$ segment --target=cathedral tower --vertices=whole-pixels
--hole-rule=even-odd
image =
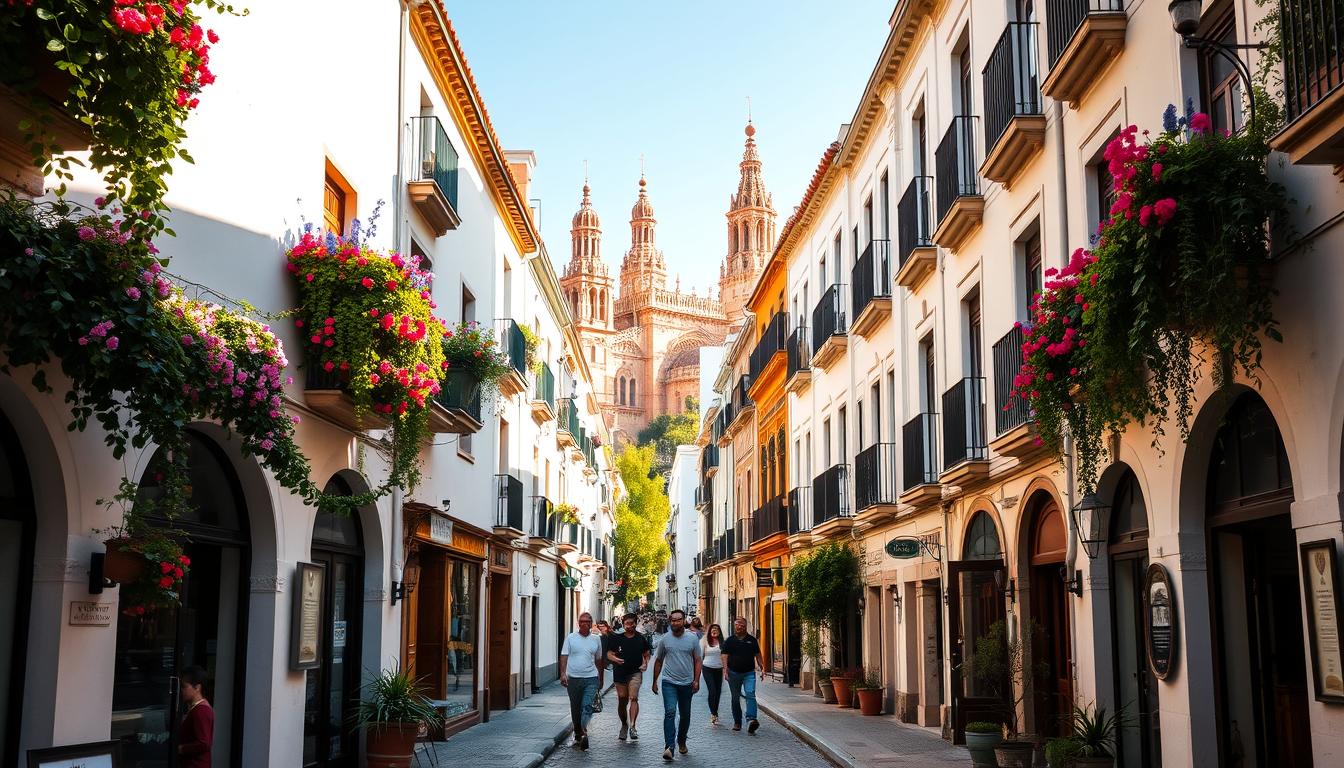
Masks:
[[[571,257],[560,283],[574,318],[579,327],[586,330],[607,331],[612,329],[613,282],[601,257],[601,231],[599,218],[591,203],[589,185],[585,183],[580,207],[572,219],[571,236],[572,248]]]
[[[663,253],[657,249],[655,238],[656,220],[647,192],[647,180],[641,175],[638,198],[631,211],[631,246],[624,259],[621,270],[621,298],[646,293],[654,289],[663,290],[666,284],[666,271]]]
[[[743,157],[740,163],[740,178],[737,193],[730,198],[730,207],[726,214],[728,225],[728,255],[721,266],[720,283],[720,296],[724,312],[730,325],[736,326],[742,318],[743,310],[757,279],[773,249],[776,235],[776,213],[772,205],[772,196],[766,191],[761,175],[761,163],[754,140],[755,129],[750,120],[745,129],[746,139]]]

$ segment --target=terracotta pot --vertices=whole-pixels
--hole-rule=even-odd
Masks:
[[[852,706],[854,680],[850,678],[832,677],[831,681],[835,692],[836,702],[840,707],[845,708]]]
[[[144,572],[148,561],[136,551],[123,551],[123,547],[129,542],[126,538],[109,540],[105,542],[107,551],[104,560],[103,567],[104,577],[120,585],[137,580]]]
[[[994,748],[995,757],[1000,768],[1033,768],[1034,746],[1031,742],[1006,741]]]
[[[367,742],[367,768],[410,768],[414,756],[415,743],[420,727],[419,723],[372,723],[366,726]]]
[[[837,703],[837,697],[834,690],[833,681],[828,679],[820,682],[819,684],[824,703],[831,704]]]
[[[862,714],[868,716],[881,715],[883,710],[883,691],[880,689],[858,689],[856,693],[859,703],[859,707]]]
[[[978,733],[967,731],[965,735],[966,746],[972,757],[973,765],[982,768],[997,768],[994,749],[1002,743],[1002,734],[997,732],[993,733]]]

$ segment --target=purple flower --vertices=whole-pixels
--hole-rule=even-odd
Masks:
[[[86,226],[81,226],[78,230],[78,236],[83,241],[91,241],[97,237],[97,232],[92,227]]]
[[[133,300],[139,300],[142,294],[138,288],[131,286],[126,289],[126,295]]]
[[[186,334],[181,337],[181,343],[185,346],[189,346],[193,343],[193,338],[190,334]]]
[[[1169,104],[1163,113],[1162,117],[1163,129],[1167,132],[1175,132],[1178,128],[1177,107],[1173,104]]]
[[[260,443],[261,448],[266,451],[270,451],[274,446],[273,442],[269,439],[263,439]]]
[[[119,345],[119,341],[118,337],[114,336],[110,336],[105,340],[105,345],[108,350],[116,350]]]

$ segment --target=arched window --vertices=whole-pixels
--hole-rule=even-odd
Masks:
[[[737,229],[735,225],[730,225],[730,253],[736,253],[738,249],[738,242]]]
[[[626,380],[623,376],[619,378],[618,393],[618,401],[620,405],[626,405]]]
[[[1241,499],[1291,488],[1292,479],[1282,438],[1273,415],[1261,398],[1252,392],[1240,396],[1225,416],[1216,437],[1210,468],[1210,496],[1216,505],[1235,502]]]
[[[985,560],[1002,559],[1002,554],[996,525],[990,515],[983,511],[979,511],[973,517],[966,536],[964,560]]]
[[[628,385],[628,406],[637,407],[636,392],[636,382],[634,378],[630,378]]]
[[[1142,493],[1136,476],[1131,469],[1126,468],[1116,487],[1113,504],[1111,526],[1111,543],[1128,542],[1147,538],[1148,524],[1146,509]]]
[[[598,308],[598,319],[605,321],[607,318],[607,293],[605,289],[603,289],[599,291]]]

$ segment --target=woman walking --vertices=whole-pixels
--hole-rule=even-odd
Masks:
[[[721,648],[723,637],[721,627],[717,624],[710,624],[701,641],[703,659],[702,666],[702,674],[705,683],[710,714],[710,725],[717,725],[719,721],[718,708],[725,674]]]

